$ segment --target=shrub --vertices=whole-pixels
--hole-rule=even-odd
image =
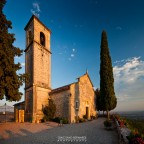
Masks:
[[[118,121],[120,118],[121,117],[117,114],[115,114],[114,116]]]
[[[124,127],[124,121],[123,120],[119,120],[118,122],[120,126],[120,127]]]
[[[82,116],[84,117],[82,118],[87,119],[87,116],[85,115]]]
[[[128,127],[128,128],[132,129],[136,129],[140,132],[139,133],[143,134],[144,130],[144,123],[143,125],[144,121],[144,120],[135,120],[127,119]]]
[[[142,138],[138,137],[136,137],[130,140],[130,144],[144,144],[144,140],[143,142]]]
[[[62,118],[63,124],[68,124],[68,119],[66,118]]]
[[[104,121],[104,126],[107,127],[111,127],[112,126],[112,122],[108,120]]]
[[[55,117],[52,121],[59,123],[60,123],[61,118],[59,117]]]
[[[144,144],[144,142],[142,138],[140,137],[134,137],[128,141],[130,142],[128,143],[133,144]]]
[[[43,123],[47,121],[46,120],[44,116],[42,120],[41,118],[41,122]]]
[[[56,110],[56,106],[51,98],[50,100],[49,98],[49,104],[45,106],[42,110],[44,114],[44,118],[42,119],[48,120],[52,120],[55,114]]]
[[[86,121],[85,120],[84,118],[79,118],[79,122],[81,123]]]
[[[94,116],[91,116],[91,119],[96,119],[98,117]]]
[[[133,131],[132,131],[128,137],[127,137],[130,143],[130,144],[144,144],[144,142],[142,136],[138,131],[139,130],[135,130]],[[140,143],[138,143],[138,142],[139,142]]]
[[[61,119],[63,124],[68,124],[68,119],[66,118],[56,117],[53,119],[51,120],[58,123],[60,123],[60,121]]]

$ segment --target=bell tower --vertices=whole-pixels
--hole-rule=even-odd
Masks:
[[[26,32],[26,40],[25,59],[25,72],[29,74],[29,81],[26,83],[25,88],[25,119],[28,120],[32,120],[32,122],[35,122],[43,118],[43,114],[42,110],[43,106],[48,104],[49,93],[51,90],[51,59],[50,40],[50,36],[51,32],[34,14],[30,19],[25,28],[24,29]]]

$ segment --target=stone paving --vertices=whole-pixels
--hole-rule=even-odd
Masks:
[[[98,118],[97,120],[89,121],[84,123],[72,124],[66,124],[60,127],[58,124],[51,122],[37,124],[27,123],[1,123],[0,126],[0,144],[66,144],[70,143],[73,144],[118,144],[118,136],[116,130],[117,129],[112,130],[108,130],[104,129],[103,123],[105,119],[106,118]],[[62,141],[65,140],[67,141]]]

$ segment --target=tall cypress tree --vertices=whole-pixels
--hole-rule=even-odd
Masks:
[[[106,31],[103,31],[102,34],[101,39],[101,43],[100,60],[100,96],[103,103],[103,110],[106,111],[107,111],[108,117],[109,120],[109,111],[115,108],[117,104],[117,100],[115,96],[114,87],[113,69],[112,66],[111,59],[108,46],[107,36]]]
[[[96,100],[95,102],[97,111],[102,111],[103,109],[103,103],[101,102],[100,91],[101,90],[97,89],[95,90]]]
[[[23,51],[13,45],[14,41],[15,41],[14,34],[10,34],[8,31],[9,27],[11,30],[12,26],[11,21],[8,21],[3,13],[3,9],[5,4],[6,4],[6,0],[1,0],[0,3],[0,98],[1,100],[5,98],[6,100],[13,101],[17,101],[21,99],[22,94],[23,93],[19,92],[20,85],[21,86],[25,80],[25,74],[19,74],[19,76],[16,72],[21,69],[21,67],[20,63],[16,64],[14,62],[14,57],[17,56],[21,56],[22,52]]]

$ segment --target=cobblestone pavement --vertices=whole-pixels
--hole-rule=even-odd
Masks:
[[[12,123],[0,124],[0,144],[69,144],[67,143],[76,144],[118,144],[118,136],[116,130],[108,130],[104,129],[103,123],[105,119],[106,118],[98,118],[97,120],[89,121],[84,123],[74,124],[67,124],[60,127],[56,123],[50,122],[37,124],[25,123]],[[68,140],[64,142],[63,140]]]

